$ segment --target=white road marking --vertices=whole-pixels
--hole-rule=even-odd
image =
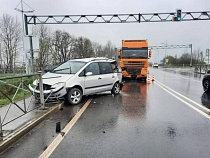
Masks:
[[[48,158],[60,143],[70,130],[80,117],[86,109],[92,100],[93,99],[89,99],[83,106],[79,111],[66,126],[61,132],[54,140],[47,148],[39,157],[40,158]]]
[[[163,86],[158,83],[156,83],[158,86],[173,96],[185,104],[199,113],[205,117],[209,119],[210,119],[210,116],[204,112],[195,107],[191,104],[181,98],[173,93],[167,89],[163,87]]]
[[[207,111],[208,112],[210,112],[210,109],[209,109],[202,105],[190,99],[183,95],[172,89],[158,81],[157,82],[166,88],[180,96],[194,104],[203,109]]]

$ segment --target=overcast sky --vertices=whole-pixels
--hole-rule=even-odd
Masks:
[[[64,30],[77,37],[82,36],[86,37],[94,41],[104,45],[109,39],[116,47],[120,47],[122,39],[148,39],[149,45],[152,46],[156,45],[158,46],[166,43],[169,45],[183,45],[192,44],[194,49],[201,49],[204,53],[208,47],[210,49],[210,20],[208,21],[200,21],[178,22],[143,23],[121,24],[110,24],[66,25],[47,25],[53,29],[60,28],[58,29]],[[120,14],[155,13],[163,13],[176,12],[176,9],[182,9],[183,12],[204,11],[210,11],[210,0],[134,0],[22,0],[28,5],[35,10],[33,14],[36,15],[61,15],[68,14],[72,15],[74,14],[79,15],[86,14],[84,15],[93,14]],[[21,22],[21,13],[13,9],[20,3],[20,0],[0,0],[0,17],[5,13],[13,16],[17,16]],[[173,55],[177,54],[178,57],[185,51],[191,52],[187,49],[177,49],[173,50],[153,50],[153,61],[162,59],[165,55]],[[24,6],[25,10],[29,10],[29,7]],[[19,4],[18,8],[21,9]]]

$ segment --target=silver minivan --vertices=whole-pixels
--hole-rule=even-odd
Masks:
[[[77,104],[81,102],[83,96],[97,93],[101,92],[110,91],[111,93],[116,95],[120,93],[123,85],[122,80],[122,75],[119,69],[118,70],[117,62],[114,60],[106,58],[83,58],[81,59],[76,59],[70,60],[53,69],[52,71],[48,72],[42,76],[43,83],[43,87],[44,91],[43,91],[45,99],[64,99],[71,104]],[[34,92],[37,97],[40,93],[38,80],[34,80],[33,85],[29,85],[30,90]]]

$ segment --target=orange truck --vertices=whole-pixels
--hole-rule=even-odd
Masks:
[[[149,69],[148,71],[149,64],[148,60],[151,56],[152,54],[151,49],[149,52],[148,47],[148,41],[146,40],[122,40],[122,49],[118,50],[118,58],[120,59],[119,64],[122,70],[122,74],[123,78],[142,79],[146,81],[148,73]]]

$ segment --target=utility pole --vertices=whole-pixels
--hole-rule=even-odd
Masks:
[[[30,55],[27,55],[28,51],[27,53],[26,50],[24,48],[24,42],[25,30],[24,32],[25,28],[24,26],[25,26],[24,20],[25,22],[24,17],[24,13],[30,13],[34,12],[34,10],[24,2],[22,1],[24,0],[21,0],[15,9],[17,11],[21,12],[22,14],[22,27],[23,31],[22,29],[23,36],[22,34],[23,46],[23,51],[25,55],[26,61],[25,59],[26,70],[26,74],[31,74],[31,69],[32,65],[30,64],[33,62],[29,61],[32,59],[30,59]],[[23,3],[29,7],[30,7],[31,10],[27,11],[24,10]],[[21,9],[16,8],[18,7],[21,2]]]
[[[166,53],[167,43],[167,39],[165,43],[161,43],[165,45],[165,62],[164,60],[166,66]]]
[[[188,45],[190,46],[191,52],[191,58],[190,63],[190,67],[192,67],[193,62],[192,64],[193,60],[192,49],[192,44]]]
[[[30,67],[31,66],[32,73],[34,73],[34,56],[33,47],[32,36],[29,36],[30,49],[31,63]]]
[[[209,64],[209,49],[206,49],[206,56],[208,56],[208,66]]]

